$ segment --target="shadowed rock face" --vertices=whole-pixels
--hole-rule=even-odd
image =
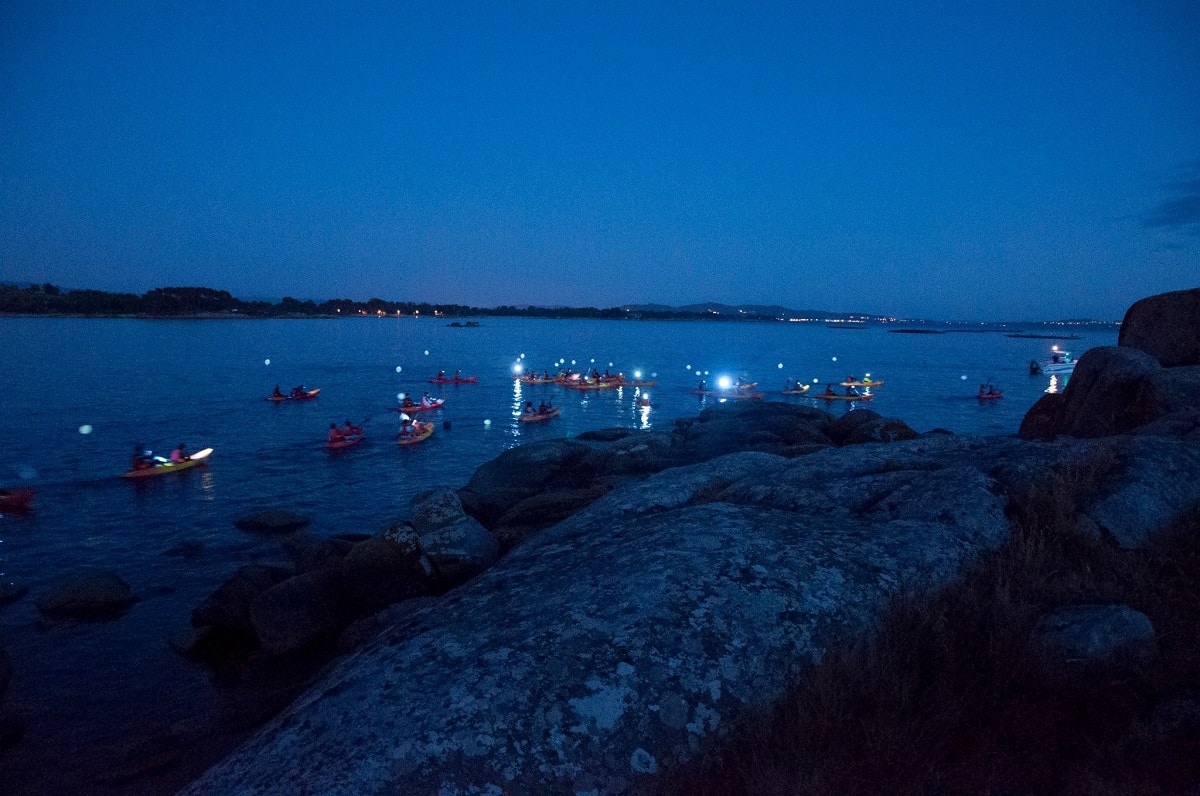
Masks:
[[[781,696],[791,679],[817,660],[832,639],[870,625],[891,595],[945,581],[980,551],[996,547],[1008,533],[1002,503],[987,477],[972,467],[940,467],[931,444],[966,449],[971,444],[951,437],[892,446],[862,446],[851,456],[832,451],[792,460],[763,453],[738,454],[662,473],[615,490],[584,511],[532,538],[489,571],[446,596],[414,623],[401,623],[350,659],[240,751],[191,786],[190,792],[290,792],[299,781],[315,792],[464,792],[629,791],[643,778],[690,760],[745,717]]]
[[[1148,297],[1134,303],[1126,313],[1119,332],[1118,345],[1139,349],[1155,357],[1163,367],[1194,366],[1200,364],[1200,287],[1189,290],[1177,291]]]

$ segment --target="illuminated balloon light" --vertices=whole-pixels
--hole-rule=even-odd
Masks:
[[[721,376],[718,380],[718,385],[720,389],[724,390],[728,390],[732,385],[732,381],[730,377],[726,376]]]
[[[484,426],[489,428],[492,423],[491,419],[485,419],[484,422]]]
[[[691,370],[691,368],[690,364],[686,365],[685,364],[685,369],[690,370]]]
[[[93,427],[89,424],[85,424],[80,426],[78,430],[80,434],[85,435],[92,433]]]
[[[402,366],[396,366],[395,371],[395,372],[400,373],[402,372]]]
[[[268,358],[264,360],[264,365],[269,366],[271,362],[272,361]]]
[[[609,366],[610,368],[614,366],[614,364],[611,360],[608,364],[608,368]]]
[[[513,364],[513,372],[519,374],[523,372],[523,366],[519,363]]]
[[[839,360],[838,359],[836,356],[833,356],[831,360],[835,362]]]
[[[590,363],[593,364],[595,363],[595,359],[593,357],[591,360],[590,358]]]
[[[406,393],[404,392],[401,392],[397,393],[397,400],[403,401],[404,397],[405,399]]]
[[[813,384],[815,384],[819,383],[819,380],[817,378],[813,378],[812,381]]]
[[[778,369],[783,369],[783,363],[778,363],[777,366]]]
[[[571,362],[572,365],[574,365],[576,364],[576,360],[574,359],[572,359]]]
[[[704,373],[705,376],[707,376],[709,375],[709,371],[707,370],[705,370]]]
[[[520,353],[519,356],[520,359],[524,359],[526,357],[525,353]]]
[[[429,354],[429,349],[428,351],[427,349],[423,352],[425,356],[428,356]]]
[[[642,375],[641,371],[639,370],[635,370],[634,373],[634,378],[637,379],[641,379]]]
[[[967,380],[967,376],[965,375],[960,376],[961,380]]]
[[[652,378],[656,378],[657,376],[657,372],[652,372],[651,375]]]
[[[702,375],[701,371],[700,370],[696,370],[698,371],[695,371],[695,375],[698,376]]]

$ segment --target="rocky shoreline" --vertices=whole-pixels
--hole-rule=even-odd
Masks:
[[[517,447],[480,467],[464,487],[429,490],[413,499],[408,518],[369,536],[309,537],[278,515],[259,532],[277,531],[291,566],[244,566],[197,608],[176,649],[244,682],[268,682],[280,670],[300,671],[290,690],[276,691],[250,714],[261,720],[288,701],[327,661],[333,661],[303,695],[184,792],[635,792],[659,790],[777,702],[839,642],[871,634],[896,599],[943,590],[1004,544],[1018,518],[1041,512],[1116,550],[1135,550],[1200,507],[1200,289],[1144,299],[1127,313],[1118,347],[1089,350],[1063,394],[1047,395],[1030,410],[1017,437],[961,436],[938,430],[922,433],[863,408],[837,418],[821,410],[775,403],[713,407],[666,433],[611,429]],[[1039,623],[1054,654],[1095,658],[1151,654],[1154,627],[1127,606],[1106,611],[1064,606]],[[0,655],[0,699],[8,675]]]

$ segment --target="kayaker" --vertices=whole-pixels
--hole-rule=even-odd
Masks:
[[[281,398],[285,397],[281,391],[280,387],[277,383],[274,388],[272,397]]]
[[[423,395],[421,402],[421,406],[425,407],[429,407],[433,405],[433,400],[430,396],[427,390]]]
[[[827,384],[825,390],[825,395],[832,396],[836,395],[835,391],[832,384]]]
[[[406,418],[402,420],[399,434],[400,438],[405,439],[415,436],[416,430],[411,420]]]
[[[300,386],[293,387],[290,394],[292,398],[296,398],[303,397],[305,393],[304,385],[298,385]]]
[[[706,380],[701,380],[698,385],[697,390],[699,392],[706,392],[707,390]]]
[[[845,392],[845,396],[859,396],[860,394],[855,386],[847,386]]]
[[[137,470],[148,469],[154,466],[152,462],[147,460],[144,454],[144,450],[142,445],[139,443],[135,445],[135,450],[131,460],[131,470]]]
[[[453,375],[453,381],[457,381],[461,380],[460,370],[456,370]]]
[[[538,414],[548,414],[550,410],[550,406],[544,402],[544,400],[539,402],[539,405],[537,411]]]
[[[788,392],[792,390],[791,381],[790,379],[785,379],[785,383],[784,387],[783,392]]]
[[[361,436],[363,429],[361,426],[354,426],[348,418],[345,422],[341,432],[343,436]]]
[[[435,378],[440,381],[445,379],[445,370],[439,370]]]
[[[337,427],[335,423],[331,423],[329,429],[327,441],[330,443],[336,443],[342,441],[343,437],[342,431]]]
[[[172,452],[170,455],[170,461],[173,463],[181,463],[187,460],[188,456],[186,452],[184,443],[180,443]]]
[[[401,403],[402,408],[408,409],[415,408],[416,405],[407,394],[406,394]]]
[[[535,413],[532,403],[532,401],[527,401],[523,408],[523,413],[527,415],[531,415]]]

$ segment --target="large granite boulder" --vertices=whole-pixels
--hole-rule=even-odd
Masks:
[[[675,463],[682,464],[699,463],[720,456],[743,451],[756,451],[785,455],[810,453],[817,448],[833,444],[828,435],[834,416],[818,409],[779,402],[731,401],[702,410],[696,418],[676,420],[672,436],[672,452]]]
[[[1148,297],[1135,302],[1126,313],[1119,332],[1118,345],[1139,349],[1156,358],[1163,367],[1192,366],[1200,365],[1200,287],[1187,290],[1171,292]]]
[[[543,492],[549,485],[574,485],[580,480],[574,472],[592,447],[585,442],[563,439],[556,439],[527,444],[509,450],[478,468],[459,493],[464,509],[486,527],[492,528],[501,515],[523,500]]]
[[[250,616],[250,606],[261,594],[289,577],[292,573],[287,568],[259,565],[247,565],[241,567],[193,610],[191,620],[193,627],[215,627],[241,634],[252,636],[254,631]]]
[[[419,539],[420,549],[432,564],[444,587],[454,586],[471,578],[490,567],[499,558],[500,546],[496,538],[476,520],[465,513],[460,499],[455,491],[447,488],[439,488],[418,494],[411,500],[411,523]]]
[[[435,583],[434,567],[421,551],[419,540],[413,530],[401,523],[395,523],[382,533],[356,544],[339,565],[342,586],[354,612],[376,611],[401,600],[428,593]]]
[[[250,607],[250,620],[263,651],[269,654],[281,654],[300,649],[316,641],[332,636],[341,626],[343,598],[339,578],[335,570],[318,570],[291,577],[267,589],[254,600]]]
[[[1003,503],[990,479],[977,469],[943,461],[946,449],[968,450],[969,440],[950,438],[832,450],[792,459],[764,453],[743,453],[670,470],[616,488],[583,511],[528,540],[486,572],[371,641],[244,746],[189,787],[187,793],[291,793],[299,781],[311,792],[511,793],[544,792],[630,793],[714,749],[726,733],[769,707],[837,639],[869,629],[892,596],[945,584],[980,553],[997,547],[1009,533]]]
[[[51,619],[100,620],[115,618],[126,612],[137,600],[129,585],[116,574],[105,570],[89,570],[63,579],[53,584],[37,603],[37,609],[44,616]]]
[[[1157,419],[1172,410],[1154,402],[1144,389],[1146,382],[1161,370],[1157,361],[1148,354],[1133,348],[1100,347],[1089,350],[1080,358],[1060,400],[1045,396],[1030,409],[1018,433],[1023,439],[1050,438],[1059,433],[1077,437],[1097,437],[1121,434]]]

